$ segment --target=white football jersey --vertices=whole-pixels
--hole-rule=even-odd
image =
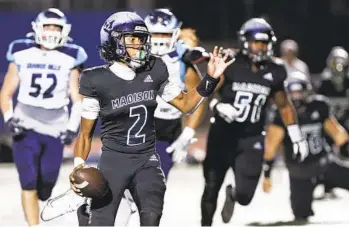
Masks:
[[[180,42],[181,43],[177,43],[176,48],[174,51],[161,57],[165,63],[167,67],[169,75],[169,79],[172,83],[178,85],[184,92],[185,88],[185,77],[187,66],[181,59],[184,54],[188,48],[184,43]],[[157,99],[158,105],[155,111],[154,115],[156,118],[169,120],[173,119],[177,119],[182,116],[182,112],[173,106],[164,101],[163,99],[158,96]]]
[[[40,49],[34,41],[29,39],[14,40],[9,46],[7,57],[8,61],[17,64],[20,80],[18,97],[17,98],[18,102],[15,108],[14,113],[15,118],[19,119],[21,124],[24,128],[33,130],[39,133],[50,135],[56,137],[61,133],[65,131],[67,126],[68,120],[69,88],[69,84],[70,70],[84,63],[87,58],[87,54],[83,48],[74,44],[68,44],[54,50],[45,51]]]
[[[57,109],[69,105],[69,96],[68,92],[69,86],[69,78],[71,69],[84,63],[87,59],[87,55],[83,48],[74,44],[67,44],[62,47],[50,51],[41,50],[33,40],[28,39],[14,40],[10,45],[7,54],[8,61],[15,63],[18,67],[20,82],[19,88],[18,101],[24,104],[47,109]]]

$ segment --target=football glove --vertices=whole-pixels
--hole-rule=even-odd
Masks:
[[[304,138],[298,125],[296,124],[292,125],[289,125],[287,128],[288,133],[293,144],[293,154],[295,159],[302,162],[309,154],[308,144],[306,140]]]
[[[172,158],[172,159],[175,163],[179,163],[181,162],[186,158],[187,154],[188,145],[196,141],[197,139],[194,138],[195,133],[194,129],[187,127],[185,127],[182,132],[180,136],[166,149],[167,154],[168,153],[173,153]]]
[[[10,132],[13,137],[22,135],[23,133],[24,135],[25,129],[24,127],[20,125],[20,121],[19,119],[11,118],[5,123]]]
[[[62,144],[66,145],[70,145],[72,142],[75,136],[75,132],[74,132],[70,130],[66,130],[66,132],[62,133],[61,132],[60,139]]]
[[[238,115],[238,112],[231,104],[227,103],[220,103],[217,99],[213,99],[210,103],[209,106],[212,111],[216,111],[220,117],[224,119],[227,123],[229,123],[233,122]]]

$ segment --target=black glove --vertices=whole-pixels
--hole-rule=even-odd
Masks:
[[[10,132],[13,137],[19,136],[24,134],[25,130],[25,128],[19,124],[20,120],[19,119],[11,118],[5,123]]]
[[[340,155],[344,158],[349,158],[349,144],[347,141],[345,144],[340,147]]]
[[[67,131],[61,134],[60,137],[62,144],[66,145],[70,145],[72,142],[75,136],[75,132],[68,130]]]

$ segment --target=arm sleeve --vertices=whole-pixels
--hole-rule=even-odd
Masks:
[[[272,124],[282,127],[284,127],[284,123],[283,122],[280,114],[276,106],[273,106],[271,109],[271,110],[268,116],[270,124]]]
[[[98,100],[95,98],[88,97],[84,97],[82,101],[81,116],[82,118],[93,120],[98,118],[100,109],[99,100]]]
[[[91,79],[91,74],[88,74],[84,72],[83,71],[80,75],[79,80],[79,93],[84,96],[91,97],[97,98],[97,93],[95,88],[92,83]]]
[[[174,99],[179,95],[180,95],[182,91],[181,89],[177,84],[170,80],[169,73],[166,66],[164,62],[163,61],[160,68],[161,74],[161,75],[163,79],[160,85],[160,87],[158,91],[158,95],[165,101],[168,102]]]

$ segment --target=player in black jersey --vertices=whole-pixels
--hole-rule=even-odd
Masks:
[[[108,226],[113,226],[119,204],[125,189],[129,189],[137,205],[140,215],[140,225],[145,226],[158,226],[162,214],[164,193],[166,188],[165,180],[155,148],[154,111],[157,105],[156,96],[158,95],[181,111],[187,113],[194,111],[202,101],[212,93],[217,85],[223,72],[232,61],[225,62],[229,56],[220,57],[217,46],[211,55],[207,70],[207,74],[196,88],[183,93],[180,88],[168,79],[169,75],[165,63],[160,59],[150,55],[150,34],[142,18],[132,12],[120,12],[114,14],[107,19],[100,31],[101,41],[100,52],[101,56],[108,64],[83,71],[80,78],[80,93],[83,97],[81,126],[74,151],[74,171],[85,166],[84,162],[88,156],[91,146],[91,142],[98,115],[101,121],[102,155],[97,166],[109,183],[110,193],[102,199],[91,199],[89,224],[78,211],[79,225]],[[72,189],[81,196],[81,185],[77,184],[71,174],[70,178]]]
[[[290,197],[292,210],[297,222],[306,222],[308,217],[314,214],[312,210],[313,192],[315,187],[320,180],[333,187],[337,187],[349,190],[349,168],[340,164],[341,160],[331,155],[325,150],[323,141],[326,134],[332,138],[334,142],[343,152],[348,153],[348,135],[346,131],[337,121],[332,112],[328,99],[321,95],[309,95],[309,83],[306,79],[306,75],[301,76],[287,82],[287,89],[294,103],[298,116],[298,121],[302,131],[306,137],[309,145],[309,154],[302,163],[293,160],[293,145],[282,122],[280,114],[274,109],[271,119],[271,123],[267,128],[265,156],[266,164],[264,171],[265,178],[263,184],[263,188],[265,192],[269,192],[271,188],[270,172],[273,160],[281,144],[284,144],[284,154],[285,162],[289,172],[291,196]]]
[[[286,72],[282,63],[278,60],[272,58],[273,52],[273,45],[276,40],[272,27],[262,18],[253,18],[244,23],[238,34],[241,44],[241,48],[235,56],[235,62],[226,69],[223,86],[219,90],[221,100],[214,99],[210,104],[210,108],[215,112],[214,121],[211,125],[209,132],[207,144],[207,154],[203,166],[205,181],[205,187],[201,202],[202,218],[201,225],[210,226],[216,209],[217,197],[227,171],[231,166],[235,174],[235,187],[227,186],[226,191],[226,200],[221,214],[224,222],[230,222],[236,200],[240,205],[248,205],[252,199],[262,170],[264,146],[265,111],[269,97],[273,99],[279,109],[295,147],[294,152],[300,159],[304,159],[308,151],[306,142],[303,137],[297,124],[296,114],[284,90],[284,81],[286,77]]]
[[[318,85],[317,93],[321,94],[331,99],[331,103],[334,110],[334,115],[340,124],[348,131],[349,129],[349,105],[348,101],[349,95],[349,80],[348,69],[349,59],[348,52],[344,48],[339,46],[334,46],[330,52],[326,62],[327,67],[322,71],[320,85]],[[324,192],[323,196],[317,199],[326,198],[335,198],[336,196],[333,191],[328,185],[324,185]],[[334,141],[328,136],[326,136],[326,141],[330,145],[326,147],[330,150],[333,150]],[[341,157],[348,158],[348,154],[344,154],[340,153]]]

